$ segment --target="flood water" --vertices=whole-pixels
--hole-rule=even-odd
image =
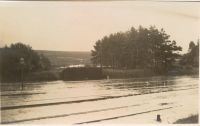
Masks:
[[[186,92],[192,90],[197,94],[198,86],[198,77],[192,76],[178,76],[176,77],[160,77],[142,78],[120,79],[98,80],[72,81],[56,81],[48,82],[26,83],[24,85],[23,90],[20,90],[20,83],[10,84],[11,83],[1,85],[1,105],[2,123],[23,123],[42,122],[40,123],[48,122],[51,120],[55,122],[57,121],[62,123],[62,121],[62,120],[66,120],[63,123],[67,123],[71,124],[90,121],[101,118],[103,117],[98,115],[98,110],[100,113],[105,112],[112,110],[110,116],[111,117],[115,115],[114,113],[118,113],[120,114],[115,116],[121,116],[126,115],[128,111],[122,110],[124,106],[131,106],[131,109],[141,110],[133,106],[144,106],[145,102],[139,100],[141,98],[148,99],[150,103],[153,99],[154,95],[162,100],[166,95],[171,95],[173,94],[165,94],[161,92],[175,92],[180,91],[182,92],[191,94],[191,92]],[[156,108],[161,107],[161,105],[173,104],[173,101],[167,100],[165,102],[159,103],[159,107],[156,107],[157,103],[151,106]],[[134,99],[139,98],[137,102],[127,102],[125,101],[130,101],[130,98]],[[177,97],[182,97],[176,93],[175,93]],[[113,110],[113,108],[119,108],[119,110]],[[109,101],[112,104],[105,103]],[[145,107],[150,108],[147,104]],[[68,117],[71,113],[73,116]],[[77,113],[74,116],[73,113]],[[145,96],[146,94],[149,98]],[[82,114],[85,112],[87,114]],[[90,112],[95,111],[97,112]]]

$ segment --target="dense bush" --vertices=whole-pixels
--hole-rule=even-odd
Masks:
[[[97,79],[101,79],[105,77],[102,72],[101,68],[84,67],[83,67],[78,67],[80,68],[67,68],[61,72],[61,79],[66,80],[90,80]]]
[[[45,56],[37,54],[29,45],[27,45],[20,43],[15,43],[17,44],[12,44],[8,47],[6,46],[2,48],[0,48],[0,69],[1,81],[21,81],[21,71],[23,70],[24,75],[31,72],[41,71],[44,70],[48,70],[51,66],[51,64],[49,60]],[[21,64],[20,59],[24,59],[24,62],[22,63]]]

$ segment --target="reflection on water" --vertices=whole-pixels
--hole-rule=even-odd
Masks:
[[[66,112],[70,113],[70,111],[77,111],[88,108],[88,110],[93,106],[92,103],[88,103],[85,107],[82,103],[82,109],[80,104],[75,104],[68,106],[64,102],[71,102],[75,101],[88,100],[98,101],[99,110],[103,107],[107,108],[110,106],[104,106],[105,102],[100,100],[101,98],[110,99],[119,97],[123,97],[132,96],[153,93],[165,92],[169,91],[178,90],[183,90],[191,88],[198,88],[198,77],[182,76],[177,77],[162,77],[142,78],[120,79],[99,80],[77,81],[62,81],[44,82],[30,83],[26,83],[23,91],[20,90],[20,84],[17,83],[13,84],[3,84],[1,90],[1,107],[14,106],[25,106],[21,109],[6,110],[8,109],[2,111],[2,119],[4,122],[9,121],[22,120],[25,118],[37,118],[43,116],[50,116],[55,115],[66,114]],[[124,100],[124,102],[116,104],[123,104],[133,106],[134,101]],[[163,106],[174,104],[168,101],[163,101],[158,105]],[[164,99],[167,97],[164,95],[159,95],[158,98]],[[48,105],[51,103],[60,103],[55,106]],[[26,107],[29,105],[39,105],[36,107]],[[147,104],[142,102],[142,105]],[[97,106],[93,108],[98,109]],[[46,106],[40,105],[45,104]],[[88,104],[90,104],[89,109]]]
[[[77,81],[60,81],[46,82],[30,83],[26,83],[23,91],[18,90],[19,84],[3,84],[1,89],[5,91],[1,92],[2,101],[2,105],[7,105],[20,104],[26,102],[38,101],[53,100],[73,100],[98,97],[105,96],[111,96],[131,94],[142,94],[159,92],[166,91],[176,90],[178,88],[189,88],[193,86],[197,86],[198,78],[182,76],[183,77],[165,77],[143,78],[120,79],[100,80]],[[14,101],[16,103],[13,103],[13,99]],[[14,85],[13,87],[10,85]]]

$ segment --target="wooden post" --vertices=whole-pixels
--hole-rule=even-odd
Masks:
[[[24,68],[24,63],[25,65],[24,58],[22,57],[20,58],[21,70],[21,90],[23,90],[24,84],[23,80],[24,82],[23,78],[24,80],[23,75],[24,70],[23,72]]]
[[[161,122],[161,118],[160,114],[157,114],[157,119],[155,119],[159,122]]]
[[[22,91],[24,86],[23,73],[23,67],[22,65],[21,72],[21,89]]]

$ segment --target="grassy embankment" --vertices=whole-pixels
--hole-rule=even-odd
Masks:
[[[105,76],[109,76],[109,78],[126,78],[141,77],[147,77],[156,75],[154,72],[148,69],[103,69],[102,71]]]
[[[198,122],[199,116],[197,115],[192,115],[186,118],[180,119],[173,123],[176,124],[197,124]]]
[[[63,70],[54,69],[46,71],[42,71],[24,74],[24,81],[27,82],[49,81],[62,80],[66,80],[64,81],[71,80],[91,80],[104,79],[108,77],[111,79],[122,78],[131,78],[144,77],[159,76],[162,74],[155,74],[152,70],[148,69],[119,69],[103,68],[102,70],[99,68],[85,67],[82,67],[78,68],[67,68]],[[198,75],[199,71],[198,68],[192,68],[188,69],[184,68],[186,69],[182,69],[170,72],[164,75],[170,76],[187,75]],[[4,82],[20,82],[22,78],[18,78],[18,80],[6,81]]]

